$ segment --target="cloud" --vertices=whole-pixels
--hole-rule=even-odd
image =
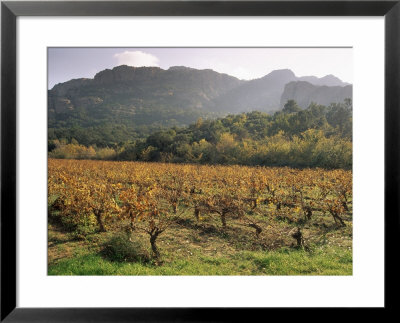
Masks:
[[[126,65],[138,67],[145,66],[159,66],[159,59],[155,56],[151,54],[140,51],[123,51],[125,52],[115,54],[114,57],[118,60],[118,64],[121,65]]]

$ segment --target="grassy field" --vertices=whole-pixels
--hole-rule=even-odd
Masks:
[[[246,227],[233,224],[225,229],[220,228],[220,224],[217,219],[209,218],[198,223],[189,214],[159,237],[158,245],[162,256],[161,263],[154,263],[149,256],[151,252],[147,236],[138,236],[131,242],[126,239],[122,233],[102,232],[87,235],[85,239],[77,239],[55,222],[49,224],[48,239],[48,275],[55,275],[352,275],[352,226],[338,227],[333,222],[320,231],[317,223],[310,223],[309,227],[303,228],[307,249],[298,249],[294,247],[295,240],[287,235],[281,234],[280,245],[270,251],[266,246],[268,239],[276,239],[276,233],[271,229],[270,236],[266,233],[262,241],[256,239],[253,231]],[[128,258],[133,247],[135,254],[143,255],[143,259],[132,261]],[[111,253],[106,251],[112,246]],[[329,223],[330,218],[324,220]]]

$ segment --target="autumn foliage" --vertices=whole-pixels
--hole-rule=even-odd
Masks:
[[[161,255],[156,240],[170,226],[178,221],[183,213],[193,215],[193,221],[200,221],[205,217],[218,217],[222,231],[228,227],[231,220],[252,228],[256,237],[279,221],[283,220],[296,225],[296,229],[291,234],[300,248],[304,243],[302,236],[302,226],[316,216],[325,215],[331,216],[338,227],[346,225],[346,214],[351,216],[352,200],[352,171],[341,170],[303,169],[231,166],[181,165],[160,163],[62,160],[48,159],[48,197],[51,214],[58,217],[70,230],[80,230],[84,234],[91,230],[96,231],[110,231],[126,232],[129,237],[137,231],[145,232],[149,238],[153,254],[157,259]]]

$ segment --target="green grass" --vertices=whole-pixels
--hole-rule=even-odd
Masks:
[[[261,237],[257,238],[253,229],[242,225],[236,221],[230,220],[226,229],[222,228],[218,217],[210,217],[198,223],[191,214],[187,213],[179,223],[173,225],[160,235],[157,242],[161,255],[161,262],[151,259],[149,236],[144,233],[134,237],[132,242],[127,241],[127,236],[116,230],[108,232],[99,232],[87,235],[84,239],[77,239],[56,223],[49,223],[48,246],[48,275],[55,275],[352,275],[352,228],[351,221],[344,227],[337,227],[329,216],[320,215],[303,228],[304,237],[306,241],[307,250],[294,248],[295,242],[290,233],[294,226],[291,224],[276,222],[273,227],[264,227]]]
[[[150,263],[134,262],[119,262],[107,260],[98,253],[90,253],[63,260],[49,266],[48,275],[55,275],[352,275],[352,251],[329,247],[324,247],[311,252],[300,250],[286,250],[267,252],[256,252],[242,251],[233,256],[210,257],[192,254],[186,257],[181,257],[170,262],[163,263],[161,266]]]

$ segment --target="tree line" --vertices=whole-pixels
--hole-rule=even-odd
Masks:
[[[116,143],[107,147],[95,144],[89,146],[83,145],[75,138],[49,139],[49,157],[58,158],[97,159],[162,162],[212,164],[228,164],[276,166],[337,168],[351,169],[352,165],[352,101],[348,99],[343,103],[337,103],[326,106],[313,103],[306,109],[302,110],[295,101],[289,100],[282,110],[270,115],[266,113],[256,111],[228,116],[214,120],[204,120],[200,118],[194,123],[186,127],[177,127],[156,131],[144,138],[135,139]]]

